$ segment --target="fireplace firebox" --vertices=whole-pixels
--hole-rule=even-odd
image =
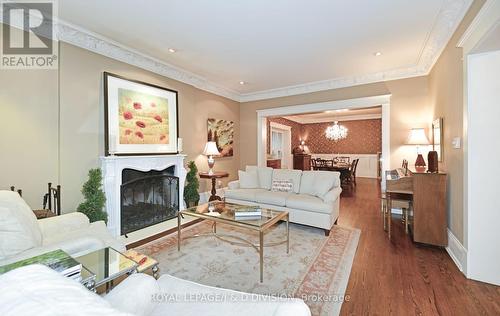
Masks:
[[[153,225],[157,224],[176,217],[179,211],[179,178],[175,176],[175,165],[160,171],[155,170],[145,171],[141,171],[127,168],[122,170],[122,183],[120,187],[121,225],[121,236],[131,232]]]

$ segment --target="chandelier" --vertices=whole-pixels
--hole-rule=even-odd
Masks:
[[[338,121],[335,121],[333,125],[328,127],[326,130],[326,136],[327,138],[336,142],[347,137],[348,133],[348,129],[344,126],[338,124]]]

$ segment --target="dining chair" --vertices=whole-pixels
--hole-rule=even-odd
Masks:
[[[333,159],[329,160],[326,160],[324,161],[326,169],[327,168],[332,168],[334,165],[335,164]]]
[[[339,156],[341,157],[337,157],[337,162],[342,163],[350,163],[350,157],[344,156]]]
[[[355,159],[354,159],[352,163],[352,170],[351,174],[352,180],[355,186],[356,184],[357,186],[356,179],[356,172],[359,161],[359,158]]]
[[[311,168],[312,170],[316,170],[317,168],[317,163],[316,159],[312,159],[310,160]]]
[[[18,194],[22,197],[22,189],[17,189]],[[15,186],[11,186],[10,189],[12,191],[16,191]]]

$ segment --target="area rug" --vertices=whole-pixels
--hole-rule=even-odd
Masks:
[[[194,235],[211,231],[211,223],[204,221],[182,230],[181,251],[177,251],[177,234],[171,234],[136,249],[159,260],[160,274],[168,274],[181,278],[207,285],[231,289],[239,291],[283,297],[295,297],[303,299],[310,308],[313,315],[338,315],[342,303],[346,298],[345,292],[360,234],[360,230],[334,226],[328,238],[324,236],[323,230],[294,224],[290,224],[290,253],[286,254],[286,244],[264,248],[264,283],[259,283],[259,256],[254,248],[229,244],[212,236],[207,237],[185,238]],[[217,233],[235,235],[258,243],[258,234],[245,229],[218,224]],[[285,232],[285,225],[282,223],[268,231],[263,239],[267,242],[282,240]]]

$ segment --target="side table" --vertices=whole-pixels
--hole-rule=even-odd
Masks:
[[[203,173],[199,173],[200,178],[207,179],[211,179],[212,183],[211,194],[209,201],[220,200],[218,201],[222,200],[221,197],[217,196],[216,193],[216,180],[222,178],[228,177],[230,175],[226,172],[215,172],[212,174],[207,173],[209,172],[201,172]]]
[[[158,280],[159,274],[159,266],[158,268],[159,262],[154,259],[146,255],[140,253],[135,250],[131,249],[130,249],[125,252],[124,251],[124,255],[138,264],[137,271],[138,273],[142,273],[149,269],[151,269],[154,278]]]

